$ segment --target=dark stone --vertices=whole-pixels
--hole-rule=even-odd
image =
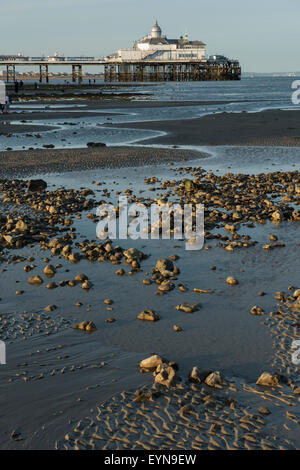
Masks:
[[[44,180],[38,179],[36,180],[30,180],[27,185],[28,191],[32,192],[36,192],[45,190],[47,188],[47,184]]]
[[[87,147],[106,147],[106,144],[101,142],[88,142],[87,145]]]

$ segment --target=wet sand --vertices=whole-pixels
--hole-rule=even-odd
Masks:
[[[299,449],[300,425],[299,401],[300,391],[298,375],[299,369],[292,364],[288,353],[291,341],[300,337],[294,326],[297,321],[300,309],[300,298],[287,301],[288,293],[281,293],[282,298],[278,303],[277,309],[268,316],[264,323],[268,328],[274,340],[274,366],[285,375],[288,369],[290,377],[277,375],[269,376],[273,384],[264,385],[247,382],[237,377],[221,377],[221,381],[214,385],[205,382],[209,372],[202,372],[203,378],[198,380],[184,379],[169,390],[159,386],[145,387],[113,396],[109,401],[99,404],[93,412],[76,423],[71,431],[63,439],[56,442],[56,449],[75,450],[95,449],[102,450],[210,450],[294,450]]]
[[[94,174],[95,182],[88,185],[93,194],[83,189],[83,174],[69,173],[69,182],[81,186],[78,190],[48,188],[47,193],[28,194],[25,181],[12,186],[8,181],[3,188],[2,214],[7,214],[13,227],[26,202],[30,210],[25,235],[11,231],[12,225],[5,225],[3,233],[15,235],[15,250],[5,244],[1,275],[0,332],[8,347],[8,365],[0,368],[1,380],[0,397],[5,411],[3,431],[0,440],[0,448],[25,449],[31,448],[102,449],[290,449],[299,448],[299,430],[298,369],[291,363],[290,341],[299,338],[297,311],[290,307],[297,299],[291,296],[297,285],[299,239],[296,220],[291,220],[289,204],[298,203],[298,172],[255,177],[242,175],[218,177],[211,174],[202,180],[200,168],[169,168],[168,184],[161,176],[162,166],[146,170],[155,179],[141,177],[144,194],[134,180],[134,167],[125,179],[115,171],[108,182],[103,173]],[[181,193],[181,186],[171,182],[176,176],[180,181],[196,176],[206,193],[200,192],[197,197],[211,196],[209,220],[207,224],[206,249],[192,254],[184,250],[182,242],[172,240],[166,244],[129,241],[129,246],[153,256],[141,260],[137,271],[123,259],[124,276],[115,275],[121,261],[114,256],[121,253],[114,243],[111,251],[95,243],[94,209],[99,199],[111,200],[119,192],[131,188],[133,196],[146,199]],[[170,388],[151,389],[154,375],[139,373],[139,362],[154,352],[178,363],[181,381]],[[160,279],[153,271],[157,259],[176,253],[174,264],[181,270],[171,277],[175,289],[157,296]],[[194,365],[205,371],[221,371],[224,383],[210,386],[205,383],[193,384],[187,382],[189,371]],[[230,227],[224,232],[221,209],[226,206],[230,219],[236,205],[240,204],[240,215],[233,234]],[[278,386],[262,387],[254,383],[264,370],[283,375]],[[38,229],[35,216],[38,203],[38,222],[44,224],[43,232],[56,227],[58,240],[52,244],[52,237],[34,240],[34,229]],[[142,322],[136,317],[144,308],[153,308],[162,316],[158,323]],[[267,223],[281,196],[289,197],[282,206],[282,224]],[[192,315],[176,310],[175,306],[183,302],[200,302],[202,307]],[[85,320],[94,322],[98,330],[91,333],[72,329],[73,325]],[[74,280],[79,272],[88,274],[92,287],[86,292]],[[64,249],[66,243],[83,258],[74,263]],[[39,287],[27,284],[29,277],[38,274],[45,280]],[[261,316],[250,315],[249,310],[256,303],[267,312]],[[267,249],[262,248],[274,231],[282,245],[274,243]],[[49,279],[43,273],[44,266],[50,263],[55,267],[56,273]],[[294,289],[274,300],[275,291],[294,284]],[[225,282],[228,274],[238,277],[239,285],[231,287]],[[259,228],[248,229],[250,239],[244,236],[248,223],[257,219]],[[195,287],[213,290],[210,294],[193,292]],[[265,200],[270,191],[274,196],[271,206]],[[57,283],[56,289],[46,289],[46,283]],[[174,323],[182,327],[181,333],[173,330]],[[17,244],[21,239],[28,244],[23,249]],[[150,285],[142,284],[145,278],[151,281]],[[111,304],[104,303],[104,299],[113,299]],[[258,291],[265,291],[265,296],[258,296]],[[84,204],[91,199],[88,211]],[[213,233],[212,223],[219,233]],[[186,293],[178,288],[185,285]],[[44,310],[50,304],[54,309]]]
[[[101,148],[63,149],[45,149],[25,151],[20,151],[0,152],[0,175],[23,175],[82,170],[97,168],[114,168],[151,165],[176,162],[199,158],[206,154],[195,151],[160,149],[125,147],[105,147]]]
[[[54,130],[57,129],[57,126],[43,126],[28,124],[14,124],[13,122],[9,122],[13,119],[11,117],[5,122],[0,122],[0,135],[7,135],[19,133],[37,133],[50,130]]]
[[[38,111],[33,108],[31,112],[24,111],[20,112],[15,112],[12,110],[6,115],[0,115],[0,132],[5,135],[7,132],[7,128],[9,123],[14,130],[15,127],[16,131],[14,132],[22,132],[17,130],[19,127],[24,129],[23,132],[30,131],[30,121],[47,120],[57,120],[74,118],[78,119],[92,116],[107,117],[119,115],[118,113],[100,112],[89,112],[88,108],[78,109],[75,107],[72,109],[65,108],[65,111],[62,107],[60,112],[48,110],[47,112],[43,111]],[[35,130],[38,131],[48,130],[46,126],[42,125],[41,126],[35,125]],[[24,123],[27,121],[28,125],[19,124],[19,122]],[[14,121],[18,121],[18,124],[14,125]],[[52,124],[55,126],[56,122]],[[50,125],[48,128],[51,129]]]
[[[299,370],[291,361],[291,342],[299,337],[300,296],[296,295],[299,267],[299,171],[256,176],[247,175],[207,176],[190,161],[183,167],[147,166],[199,158],[199,153],[175,149],[165,150],[148,148],[109,147],[93,149],[14,151],[0,153],[0,167],[3,175],[60,174],[44,177],[53,183],[46,192],[28,193],[26,183],[5,183],[2,189],[1,210],[2,233],[8,238],[1,239],[0,336],[7,344],[8,364],[0,368],[0,394],[3,410],[3,423],[0,444],[2,449],[195,449],[295,449],[300,447]],[[177,198],[205,202],[207,209],[205,248],[196,253],[185,251],[183,241],[120,241],[122,248],[113,243],[107,248],[95,239],[95,210],[100,200],[115,203],[119,193],[131,195],[132,200],[150,201]],[[211,115],[205,126],[217,146],[226,138],[223,124],[234,142],[233,124],[245,118],[240,134],[262,142],[255,118],[268,120],[265,145],[274,145],[276,116],[290,128],[291,135],[279,134],[280,141],[295,138],[297,112],[286,114],[276,111],[259,115]],[[165,139],[172,144],[184,144],[204,146],[205,134],[198,135],[201,118],[196,120],[135,124],[131,127],[147,126],[172,133],[153,141]],[[154,353],[162,355],[165,363],[178,379],[170,388],[158,384],[151,373],[140,373],[139,362]],[[156,260],[173,256],[176,271],[165,277],[156,271]],[[161,317],[159,322],[141,322],[136,316],[146,308],[155,309]],[[202,305],[193,315],[179,311],[174,306],[187,302],[196,302]],[[274,385],[258,386],[255,381],[264,370],[274,375]],[[83,321],[93,322],[98,330],[92,332],[75,330],[71,327]],[[188,380],[190,369],[197,365],[203,376],[196,384]],[[212,371],[220,371],[222,380],[209,385],[205,381]],[[74,277],[84,272],[91,284],[87,290]],[[130,246],[146,254],[146,258],[138,254],[128,260],[125,252]],[[40,275],[44,282],[38,286],[29,284],[29,276]],[[198,181],[191,192],[184,191],[186,178]],[[51,262],[56,272],[49,279],[42,270]],[[251,315],[250,310],[256,304],[265,312],[261,315]],[[228,286],[227,275],[235,276],[239,283],[235,286]],[[62,190],[59,186],[62,172],[68,171]],[[166,281],[171,283],[170,291],[161,289]],[[110,176],[103,171],[96,168],[112,168]],[[88,178],[82,170],[95,169]],[[127,174],[113,168],[128,167]],[[277,238],[270,242],[269,235],[275,233]],[[209,292],[194,292],[195,287]],[[124,274],[115,275],[122,266]],[[142,181],[137,184],[136,171]],[[182,328],[175,332],[174,324]],[[220,127],[214,127],[215,118]]]
[[[162,131],[168,134],[147,140],[148,144],[213,146],[221,145],[260,146],[300,146],[300,127],[299,122],[300,110],[291,111],[271,110],[258,113],[224,113],[209,115],[200,118],[183,120],[146,122],[137,123],[115,124],[104,124],[107,126]],[[143,144],[142,140],[139,144]]]
[[[101,112],[97,113],[97,110],[131,109],[156,108],[166,108],[213,105],[222,105],[232,103],[228,101],[154,101],[150,99],[132,100],[124,100],[116,98],[113,100],[107,98],[91,101],[88,99],[78,99],[77,95],[72,95],[72,99],[66,99],[64,97],[50,101],[46,96],[44,100],[38,100],[26,101],[26,108],[21,112],[11,108],[9,114],[5,115],[0,115],[0,121],[10,122],[17,120],[32,120],[47,119],[59,120],[65,118],[81,118],[89,116],[114,116],[118,114]],[[65,109],[62,107],[59,112],[54,109],[50,109],[46,112],[32,108],[30,113],[30,105],[41,104],[48,106],[53,106],[57,105],[61,106],[66,105]],[[14,104],[20,105],[25,102],[15,100]],[[76,106],[81,106],[85,105],[81,108],[76,108]],[[41,130],[43,130],[41,125]]]

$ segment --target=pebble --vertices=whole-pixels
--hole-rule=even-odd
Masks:
[[[193,313],[197,311],[198,311],[201,306],[201,304],[199,303],[184,303],[180,304],[175,307],[176,309],[182,311],[186,313]]]
[[[251,316],[252,315],[264,315],[265,313],[265,312],[262,308],[258,306],[255,306],[250,309]]]
[[[260,407],[258,410],[259,413],[263,415],[267,415],[271,414],[271,412],[268,408],[264,407]]]
[[[150,309],[146,309],[139,314],[137,318],[140,320],[145,321],[155,322],[159,320],[160,320],[160,318],[159,314],[155,311]]]
[[[266,386],[275,386],[279,385],[279,380],[276,374],[272,374],[268,372],[263,372],[258,379],[256,383],[257,385]]]
[[[142,372],[149,372],[155,370],[159,365],[163,364],[163,359],[158,355],[153,355],[141,361],[139,365]]]
[[[92,283],[88,280],[87,280],[83,282],[81,286],[83,290],[88,290],[92,288]]]
[[[232,285],[237,285],[239,283],[234,277],[230,276],[226,279],[227,284]]]
[[[56,271],[55,267],[49,264],[44,268],[44,271],[43,271],[45,275],[50,277],[54,275],[56,272]]]
[[[179,326],[178,325],[174,325],[173,328],[175,332],[181,332],[182,330],[183,329]]]
[[[73,326],[73,329],[78,329],[91,332],[92,331],[96,331],[96,325],[91,321],[84,321],[80,323]]]
[[[43,279],[38,275],[31,277],[28,279],[28,283],[32,285],[37,286],[41,285],[43,283]]]

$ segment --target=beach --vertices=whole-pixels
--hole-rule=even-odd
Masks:
[[[101,168],[137,167],[147,165],[164,164],[193,159],[201,157],[201,152],[180,150],[137,148],[120,147],[114,148],[108,147],[90,149],[86,148],[67,150],[63,149],[51,150],[53,149],[42,150],[22,151],[0,152],[1,169],[0,174],[5,175],[9,174],[18,175],[30,175],[55,172],[86,170]]]
[[[198,119],[187,119],[184,121],[163,121],[152,123],[133,123],[125,124],[127,128],[155,130],[166,134],[152,139],[147,139],[148,144],[204,146],[224,146],[228,145],[243,146],[273,146],[298,147],[300,144],[299,110],[270,110],[257,113],[223,113],[205,116]],[[116,126],[122,126],[120,123]]]
[[[276,449],[300,449],[299,366],[293,362],[292,342],[300,339],[298,318],[300,303],[299,279],[300,169],[298,110],[269,109],[261,112],[242,112],[243,106],[254,107],[254,100],[237,98],[234,103],[225,96],[224,100],[131,101],[119,99],[95,102],[58,100],[59,109],[50,109],[53,102],[41,103],[40,99],[12,109],[8,119],[1,117],[0,187],[1,193],[1,233],[0,339],[7,344],[7,364],[0,368],[0,394],[3,407],[3,423],[0,442],[1,449],[193,450]],[[185,239],[156,240],[149,238],[106,240],[96,239],[97,207],[102,203],[110,203],[117,209],[120,195],[127,195],[129,203],[140,203],[149,208],[152,203],[200,203],[205,205],[204,248],[198,251],[185,250]],[[227,112],[231,106],[239,106],[240,112]],[[53,141],[55,148],[42,148]],[[42,137],[25,137],[29,132]],[[75,107],[85,104],[85,111]]]

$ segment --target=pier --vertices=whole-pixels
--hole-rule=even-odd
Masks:
[[[0,60],[0,66],[6,66],[7,83],[16,81],[16,68],[32,66],[38,67],[39,73],[39,83],[49,83],[49,68],[58,66],[71,69],[72,82],[80,84],[83,78],[83,67],[90,66],[102,67],[104,71],[105,82],[138,82],[181,81],[214,81],[237,80],[241,80],[241,68],[238,61],[231,61],[215,62],[207,60],[163,61],[159,60],[145,61],[138,61],[100,60],[84,60],[75,62],[63,60],[52,61],[22,60]]]
[[[74,61],[70,60],[65,60],[59,59],[55,60],[24,58],[16,58],[4,59],[0,57],[0,67],[2,66],[6,67],[6,79],[7,83],[16,81],[16,69],[20,67],[29,67],[33,66],[38,68],[39,72],[39,83],[49,83],[49,71],[50,67],[58,66],[71,69],[72,78],[72,82],[80,84],[83,79],[83,66],[104,66],[106,62],[104,60],[88,59],[84,59]]]
[[[137,41],[134,41],[131,49],[120,49],[106,59],[105,74],[105,81],[133,82],[156,81],[210,81],[239,80],[241,77],[241,68],[238,60],[231,60],[222,55],[213,55],[207,58],[206,51],[206,44],[200,40],[190,40],[188,33],[178,38],[169,38],[163,34],[162,30],[157,21],[156,21],[149,34]]]
[[[104,77],[106,82],[146,82],[181,81],[214,81],[237,80],[241,80],[241,68],[238,61],[229,61],[225,63],[211,63],[203,61],[196,62],[194,61],[175,61],[163,62],[159,61],[153,62],[142,61],[140,62],[114,63],[105,65]]]
[[[153,82],[176,81],[214,81],[241,80],[241,68],[238,60],[230,59],[222,55],[213,55],[206,57],[206,44],[200,40],[190,40],[188,34],[175,39],[170,39],[163,35],[162,30],[156,21],[149,34],[139,40],[134,42],[131,49],[120,49],[111,55],[97,59],[93,57],[65,57],[56,53],[52,56],[44,57],[26,57],[21,54],[13,56],[0,56],[0,66],[6,66],[7,78],[8,82],[16,80],[16,67],[29,66],[39,66],[39,82],[49,82],[49,66],[71,67],[73,83],[81,83],[83,75],[83,66],[103,67],[105,82]]]

